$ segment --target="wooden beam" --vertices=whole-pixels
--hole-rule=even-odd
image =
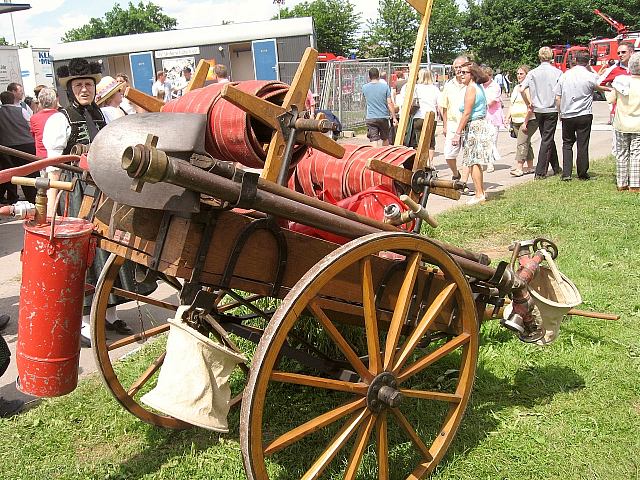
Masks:
[[[144,109],[149,112],[160,112],[165,103],[162,101],[139,90],[135,89],[131,87],[127,87],[124,92],[124,97],[128,99],[132,103]]]
[[[413,168],[413,172],[424,169],[428,164],[429,160],[429,153],[430,141],[435,129],[435,112],[428,112],[424,119],[420,137],[418,143],[414,160]],[[410,193],[410,197],[417,202],[419,201],[419,195],[412,190]]]
[[[296,72],[288,91],[283,101],[282,108],[288,112],[294,104],[300,112],[304,109],[304,105],[317,58],[318,52],[311,47],[307,47]],[[261,178],[275,182],[277,181],[281,169],[283,168],[284,156],[286,148],[286,139],[278,126],[272,136],[263,170],[261,174]]]
[[[387,176],[405,185],[410,186],[411,184],[412,172],[404,168],[389,164],[377,159],[368,159],[366,165],[367,168],[376,172]],[[435,181],[441,185],[432,185],[430,189],[430,193],[455,200],[459,200],[461,193],[452,187],[452,182],[446,181]]]
[[[210,65],[205,59],[201,59],[198,64],[187,87],[183,90],[183,94],[191,91],[197,89],[204,87],[210,67]]]
[[[419,5],[424,1],[424,11],[419,29],[417,35],[412,61],[410,66],[409,77],[405,89],[405,98],[407,105],[411,105],[409,101],[413,98],[414,89],[425,43],[433,2],[433,0],[413,0],[408,3],[419,11],[413,4]],[[396,133],[394,145],[402,145],[404,137],[406,133],[409,119],[409,108],[405,108],[401,110],[401,114]]]
[[[408,4],[412,7],[422,16],[424,16],[426,9],[426,8],[428,1],[426,0],[406,0]]]

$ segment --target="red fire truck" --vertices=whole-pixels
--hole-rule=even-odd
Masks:
[[[618,60],[617,47],[620,42],[627,40],[633,42],[635,50],[640,50],[640,32],[630,32],[628,27],[622,23],[617,21],[608,15],[599,11],[598,9],[594,9],[594,13],[600,17],[612,27],[616,31],[617,35],[613,38],[596,38],[591,41],[589,45],[589,51],[594,63],[596,70],[605,65],[611,60]]]
[[[634,47],[636,51],[640,50],[640,32],[630,32],[628,27],[596,9],[595,8],[594,13],[599,16],[613,28],[618,34],[613,38],[595,38],[590,41],[589,46],[553,45],[552,47],[554,54],[553,64],[564,72],[575,58],[575,54],[579,51],[588,51],[591,57],[593,67],[597,71],[605,65],[611,60],[618,60],[617,47],[619,43],[626,40],[634,42]]]
[[[582,46],[560,45],[552,45],[554,57],[552,61],[552,64],[564,72],[573,63],[575,59],[575,55],[580,51],[589,51],[589,48]]]

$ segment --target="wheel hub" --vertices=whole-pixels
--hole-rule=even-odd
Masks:
[[[369,386],[367,394],[367,405],[370,410],[376,413],[380,412],[385,408],[398,408],[404,399],[404,395],[397,389],[397,380],[394,374],[387,372],[383,372],[375,377]]]

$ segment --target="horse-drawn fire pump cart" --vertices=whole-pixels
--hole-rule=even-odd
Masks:
[[[148,424],[179,430],[195,425],[225,433],[230,409],[239,406],[240,440],[247,478],[270,479],[279,462],[284,462],[291,477],[308,479],[330,474],[336,478],[425,478],[443,458],[458,429],[472,392],[478,354],[480,321],[501,314],[503,324],[527,342],[545,344],[555,340],[563,314],[582,301],[574,285],[555,268],[556,245],[543,238],[513,243],[511,261],[491,266],[489,257],[420,235],[423,222],[436,223],[426,212],[429,195],[459,196],[459,183],[441,180],[425,161],[424,139],[435,126],[431,116],[417,151],[403,146],[373,147],[340,146],[324,134],[333,128],[325,118],[303,118],[304,102],[317,54],[309,48],[290,87],[279,82],[240,82],[195,89],[155,112],[125,116],[102,129],[88,150],[88,170],[78,182],[97,186],[84,197],[80,216],[91,220],[91,236],[109,256],[95,287],[91,312],[93,350],[104,383],[123,408]],[[105,316],[115,297],[166,309],[168,322],[153,323],[141,317],[136,333],[115,339],[106,331]],[[83,229],[66,219],[42,219],[42,225],[27,228],[41,255],[54,258],[64,242],[76,239]],[[113,355],[136,343],[143,344],[140,355],[148,360],[136,379],[122,376]],[[75,329],[71,360],[78,362],[79,306],[73,319],[50,327],[54,337]],[[44,373],[32,365],[19,379],[23,390],[42,380]],[[151,292],[161,282],[175,289],[179,302],[159,299]],[[118,280],[122,269],[134,269],[135,281],[131,287]],[[79,255],[65,255],[61,263],[88,262]],[[20,322],[34,321],[22,306]]]

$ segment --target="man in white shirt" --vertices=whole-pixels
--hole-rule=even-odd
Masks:
[[[573,165],[573,145],[577,142],[577,150],[576,167],[578,178],[584,180],[588,180],[589,158],[589,145],[591,126],[593,117],[592,112],[593,94],[595,90],[604,91],[599,85],[598,75],[588,69],[590,57],[588,51],[581,51],[576,53],[576,65],[561,75],[554,89],[557,104],[560,110],[560,116],[562,124],[563,156],[562,180],[567,181],[571,180]]]
[[[451,143],[455,136],[460,119],[461,114],[459,107],[463,104],[464,98],[465,86],[462,82],[462,76],[460,72],[463,65],[469,62],[468,56],[458,56],[453,63],[453,68],[455,73],[455,77],[447,82],[444,87],[440,98],[438,102],[443,120],[443,134],[445,137],[444,156],[447,163],[452,172],[452,178],[458,181],[461,177],[456,164],[460,149],[460,142],[455,146]]]
[[[171,84],[167,80],[167,76],[164,70],[157,72],[156,77],[156,81],[152,86],[152,95],[166,103],[171,99]]]
[[[15,98],[15,104],[21,107],[23,111],[23,116],[28,123],[33,113],[32,109],[26,103],[24,100],[25,98],[25,94],[24,89],[22,85],[18,83],[13,82],[8,85],[6,90],[13,93]]]
[[[228,75],[228,71],[225,65],[221,64],[217,64],[214,68],[214,72],[216,76],[216,79],[217,83],[227,83],[229,82]]]
[[[182,71],[182,76],[177,79],[175,83],[172,87],[172,91],[174,92],[174,96],[181,97],[185,92],[186,87],[188,86],[191,80],[192,73],[190,67],[186,66]]]

